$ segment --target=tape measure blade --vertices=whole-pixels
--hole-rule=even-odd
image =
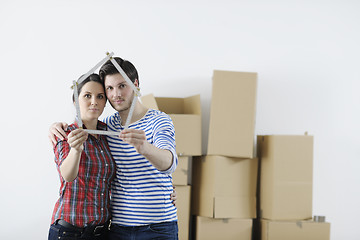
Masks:
[[[126,121],[125,125],[125,129],[127,129],[130,124],[135,107],[137,101],[137,97],[135,93],[133,99],[130,109],[129,110],[129,111]]]
[[[108,54],[104,59],[103,59],[99,62],[91,69],[77,81],[79,85],[82,81],[83,81],[93,73],[94,73],[96,69],[97,69],[107,61],[115,54],[113,53]]]
[[[79,127],[80,128],[84,127],[83,126],[79,104],[79,100],[77,83],[76,81],[72,82],[74,83],[74,94],[75,106],[77,115],[77,119]]]
[[[91,134],[107,135],[113,135],[117,136],[121,133],[120,132],[108,131],[103,130],[99,130],[83,129],[87,132]]]

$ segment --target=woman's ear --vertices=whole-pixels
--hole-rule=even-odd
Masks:
[[[134,84],[136,87],[139,87],[139,84],[138,79],[135,79]]]

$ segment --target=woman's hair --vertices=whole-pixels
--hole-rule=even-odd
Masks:
[[[117,62],[132,82],[134,83],[137,78],[138,82],[138,86],[139,84],[139,80],[138,73],[134,65],[130,62],[119,57],[114,57],[113,59]],[[118,74],[119,72],[117,69],[109,59],[108,61],[104,63],[104,65],[100,68],[99,73],[100,79],[104,82],[106,76],[109,75]]]
[[[79,84],[77,86],[77,92],[79,96],[81,91],[81,90],[84,85],[89,82],[96,82],[102,85],[105,94],[105,90],[104,83],[100,78],[98,74],[93,73]],[[75,102],[74,93],[72,96],[73,102]],[[82,74],[79,79],[83,76]]]

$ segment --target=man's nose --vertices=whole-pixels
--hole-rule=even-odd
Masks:
[[[121,90],[120,89],[116,89],[115,91],[114,89],[114,96],[117,97],[121,97]]]

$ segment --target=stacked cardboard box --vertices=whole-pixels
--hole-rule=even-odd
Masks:
[[[330,240],[330,224],[323,222],[316,222],[312,221],[312,199],[313,157],[313,137],[307,135],[276,135],[258,136],[257,140],[258,150],[258,155],[261,159],[260,170],[260,200],[258,208],[259,213],[259,229],[260,235],[257,235],[257,239],[266,240],[305,239]]]
[[[204,239],[281,240],[286,239],[329,240],[330,230],[330,223],[312,221],[312,182],[313,136],[288,136],[274,135],[257,137],[258,155],[261,159],[256,158],[254,153],[257,73],[221,71],[215,70],[213,76],[208,145],[207,154],[201,157],[201,107],[199,95],[183,98],[161,98],[151,95],[143,96],[141,100],[148,107],[160,110],[170,115],[174,123],[176,134],[177,153],[179,157],[179,164],[173,175],[173,182],[176,187],[178,198],[177,203],[179,222],[179,239],[193,239],[200,240]],[[193,217],[190,224],[190,213]]]
[[[173,181],[177,194],[177,201],[176,203],[178,215],[179,239],[184,240],[189,239],[190,223],[191,186],[191,178],[192,160],[193,156],[200,156],[202,151],[201,146],[201,110],[200,95],[197,95],[185,98],[155,97],[152,94],[141,97],[142,103],[149,108],[157,109],[166,113],[170,116],[174,124],[176,137],[176,149],[178,156],[178,167],[172,175]]]
[[[213,78],[208,145],[207,155],[193,158],[192,202],[191,206],[195,221],[193,236],[198,240],[209,239],[236,239],[251,240],[253,219],[256,218],[256,188],[258,161],[254,156],[254,140],[257,73],[222,71],[214,71]]]

